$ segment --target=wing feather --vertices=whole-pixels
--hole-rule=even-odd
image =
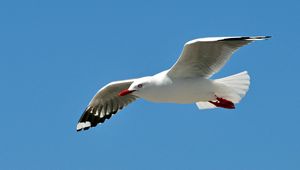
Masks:
[[[97,126],[97,124],[102,123],[107,119],[110,119],[112,115],[116,113],[124,107],[128,105],[130,103],[137,99],[137,96],[131,95],[129,94],[125,96],[119,96],[118,93],[123,90],[129,88],[132,83],[133,83],[134,79],[129,79],[131,80],[126,80],[109,83],[109,84],[100,89],[90,102],[89,104],[80,118],[77,125],[77,131],[90,129],[88,128]]]
[[[171,77],[175,78],[178,77],[188,78],[191,77],[205,77],[207,78],[211,76],[222,68],[230,58],[235,51],[241,47],[250,43],[255,40],[262,40],[270,38],[270,36],[257,36],[255,37],[217,37],[203,38],[192,40],[186,43],[181,54],[181,55],[177,61],[171,68],[167,74]]]

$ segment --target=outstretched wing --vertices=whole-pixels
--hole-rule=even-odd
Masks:
[[[248,44],[253,41],[258,40],[262,40],[270,38],[270,36],[257,36],[253,37],[218,37],[202,38],[189,41],[185,44],[181,55],[175,64],[171,68],[167,74],[171,77],[175,78],[178,77],[204,77],[208,78],[221,69],[230,58],[231,56],[238,48]]]
[[[132,83],[133,83],[134,79],[130,79],[132,80],[127,80],[112,82],[100,89],[90,102],[88,106],[85,110],[78,122],[77,127],[77,131],[79,131],[83,129],[86,130],[90,128],[91,127],[95,127],[98,123],[102,123],[107,119],[109,119],[112,115],[116,113],[124,107],[135,100],[136,100],[137,96],[131,95],[129,94],[125,96],[119,96],[118,93],[123,90],[129,88]]]

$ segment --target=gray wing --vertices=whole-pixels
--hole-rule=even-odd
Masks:
[[[119,96],[118,93],[123,90],[129,88],[132,83],[133,83],[134,79],[130,79],[132,80],[127,80],[112,82],[100,89],[90,102],[88,106],[85,110],[78,122],[77,127],[77,131],[79,131],[83,129],[86,130],[90,128],[90,127],[94,127],[99,123],[103,123],[106,119],[110,119],[111,116],[116,113],[124,107],[128,105],[130,103],[137,99],[137,97],[129,94],[125,96]]]
[[[207,78],[211,76],[222,68],[230,58],[233,53],[240,47],[246,45],[255,40],[263,40],[271,37],[269,36],[256,36],[254,37],[217,37],[203,38],[197,39],[190,41],[185,44],[181,55],[175,64],[171,68],[168,73],[169,76],[174,78],[179,77],[205,77]]]

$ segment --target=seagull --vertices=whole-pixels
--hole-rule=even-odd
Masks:
[[[200,38],[189,41],[185,44],[180,56],[174,65],[169,69],[161,72],[155,75],[132,79],[117,81],[112,82],[101,88],[91,100],[78,122],[77,127],[77,131],[86,130],[99,124],[103,123],[106,119],[110,119],[111,117],[130,103],[140,98],[153,102],[159,102],[185,104],[195,103],[199,109],[210,109],[217,108],[234,109],[236,104],[244,97],[249,88],[250,82],[250,78],[247,71],[219,79],[208,79],[214,74],[218,72],[225,64],[236,50],[245,45],[257,40],[263,40],[271,38],[271,36],[234,36],[232,37],[216,37]]]

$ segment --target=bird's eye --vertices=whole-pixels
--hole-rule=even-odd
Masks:
[[[138,88],[142,88],[143,86],[143,84],[138,84]]]

